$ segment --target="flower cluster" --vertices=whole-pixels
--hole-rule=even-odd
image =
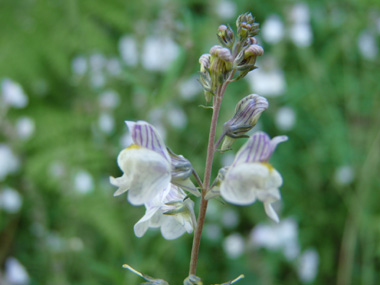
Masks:
[[[116,196],[128,191],[128,201],[134,205],[145,205],[146,213],[134,226],[135,236],[142,237],[149,228],[160,228],[164,239],[175,239],[187,232],[195,231],[190,266],[189,276],[183,282],[187,285],[201,285],[202,281],[195,273],[200,241],[207,208],[207,200],[220,196],[229,203],[243,206],[252,204],[257,200],[263,202],[266,214],[277,223],[280,219],[271,204],[281,199],[279,188],[283,182],[280,173],[268,162],[278,144],[287,140],[287,136],[277,136],[272,139],[264,132],[257,132],[249,136],[249,132],[257,123],[261,115],[269,106],[267,99],[256,94],[247,95],[237,103],[233,117],[225,123],[220,137],[216,141],[217,121],[226,88],[228,84],[246,76],[251,71],[257,68],[255,65],[257,57],[263,55],[264,51],[254,37],[258,32],[258,25],[250,13],[240,15],[236,22],[237,30],[236,37],[230,26],[220,25],[217,36],[220,44],[213,46],[208,53],[200,56],[200,82],[203,87],[206,103],[212,102],[212,116],[206,162],[205,176],[202,182],[189,160],[167,148],[155,128],[144,121],[126,122],[134,143],[121,152],[118,157],[118,165],[124,173],[120,178],[111,178],[111,183],[120,188],[115,192]],[[210,186],[214,154],[222,142],[220,153],[230,150],[235,140],[248,137],[247,141],[238,151],[231,165],[221,168],[214,182]],[[197,225],[195,220],[194,203],[183,191],[188,192],[201,199],[201,202]],[[152,279],[128,266],[127,268],[149,281],[153,280],[150,284],[158,284],[158,279]],[[202,193],[189,178],[193,174]],[[225,284],[233,284],[243,277],[239,277]]]

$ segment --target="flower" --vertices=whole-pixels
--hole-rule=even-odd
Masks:
[[[153,199],[145,204],[146,210],[145,215],[134,225],[134,230],[137,237],[141,237],[145,234],[149,227],[154,228],[160,227],[162,236],[168,240],[176,239],[186,232],[191,233],[194,228],[196,223],[194,211],[194,202],[190,199],[185,199],[186,195],[180,188],[170,183],[168,187]]]
[[[279,219],[271,204],[280,199],[280,193],[278,188],[282,185],[282,176],[268,162],[275,149],[278,144],[287,140],[287,136],[278,136],[272,139],[264,132],[256,132],[242,147],[237,154],[233,163],[228,169],[220,186],[220,192],[222,197],[228,202],[239,205],[248,205],[254,203],[257,199],[263,202],[266,213],[274,221],[279,222]]]
[[[223,127],[226,137],[221,148],[223,150],[228,150],[236,138],[247,137],[245,133],[252,129],[256,124],[262,113],[264,111],[268,108],[268,103],[267,99],[261,96],[254,94],[252,94],[247,96],[240,100],[236,106],[235,111],[233,118],[226,122]]]
[[[166,189],[171,182],[198,196],[200,195],[196,188],[190,180],[190,176],[192,172],[192,166],[190,162],[182,156],[169,152],[155,127],[144,121],[133,122],[131,121],[125,121],[130,131],[133,143],[128,147],[121,151],[117,159],[119,167],[124,173],[121,177],[115,178],[110,176],[110,183],[120,188],[114,194],[115,197],[128,191],[128,199],[131,204],[136,205],[142,205],[150,202],[157,195]]]
[[[114,196],[121,195],[128,190],[128,199],[131,204],[136,205],[142,205],[152,200],[155,196],[169,185],[171,178],[171,160],[169,154],[163,141],[154,127],[146,122],[142,121],[135,122],[127,121],[126,122],[132,136],[133,144],[121,151],[117,159],[119,167],[124,173],[121,177],[116,178],[110,177],[111,184],[119,187]]]

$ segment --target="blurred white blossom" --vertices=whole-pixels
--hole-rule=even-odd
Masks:
[[[181,108],[175,107],[174,108],[170,108],[166,113],[166,116],[167,120],[171,126],[177,129],[182,129],[186,127],[187,123],[187,118],[186,114]]]
[[[116,91],[112,90],[107,90],[100,94],[99,99],[99,105],[101,108],[108,109],[114,109],[119,104],[120,100],[119,95]]]
[[[227,209],[223,211],[222,218],[222,222],[225,228],[230,229],[234,228],[238,225],[239,221],[239,216],[237,212],[232,209]]]
[[[367,31],[364,31],[359,35],[358,40],[358,47],[360,52],[363,57],[369,60],[373,60],[377,57],[378,53],[378,46],[375,38],[373,34]]]
[[[272,44],[275,44],[282,40],[282,39],[284,35],[284,25],[281,19],[278,15],[270,15],[265,21],[262,26],[261,31],[262,36],[264,40],[265,41]]]
[[[107,62],[107,61],[104,55],[100,53],[95,53],[90,56],[89,60],[91,71],[95,73],[101,71],[105,66]]]
[[[108,60],[106,64],[106,69],[110,75],[116,76],[120,75],[122,71],[122,67],[120,61],[116,58],[112,58]]]
[[[179,93],[182,98],[186,100],[190,100],[192,99],[199,94],[201,94],[202,88],[199,82],[198,81],[198,76],[193,76],[184,81],[180,82],[179,87]]]
[[[245,247],[245,242],[243,237],[238,233],[234,233],[228,236],[227,236],[223,242],[223,248],[228,257],[232,259],[235,259],[239,257],[243,254]]]
[[[145,39],[143,48],[142,57],[142,64],[145,69],[155,71],[164,71],[168,69],[173,61],[176,59],[179,53],[179,47],[170,37],[166,36],[150,36]]]
[[[107,134],[111,133],[114,129],[115,122],[114,121],[114,117],[110,114],[106,112],[102,112],[99,117],[98,122],[99,129],[103,132]]]
[[[78,56],[74,58],[72,62],[72,69],[73,73],[80,76],[85,74],[88,68],[88,66],[86,58],[83,56]]]
[[[8,145],[4,144],[0,144],[0,181],[5,180],[6,176],[18,170],[19,166],[19,160],[18,158],[13,152]]]
[[[1,208],[5,211],[9,213],[15,213],[19,211],[21,207],[22,203],[22,198],[19,193],[15,190],[11,188],[5,188],[2,190],[0,190],[0,210]]]
[[[17,259],[13,257],[10,257],[6,260],[5,265],[5,280],[11,285],[25,285],[29,284],[29,276],[25,268]]]
[[[211,224],[209,223],[204,226],[204,233],[207,239],[208,238],[210,240],[215,241],[219,240],[222,236],[222,231],[220,226],[216,224]]]
[[[259,68],[247,74],[246,79],[250,86],[253,93],[256,93],[262,96],[271,97],[283,95],[286,89],[286,83],[284,73],[281,69],[277,68],[275,63],[273,59],[267,59],[267,62],[264,62],[262,68],[259,64]]]
[[[295,45],[299,47],[307,47],[311,45],[313,38],[312,30],[310,24],[310,16],[309,9],[306,3],[298,3],[293,6],[290,11],[289,16],[292,23],[290,30],[290,37]]]
[[[16,131],[19,138],[23,139],[27,139],[31,137],[34,132],[35,128],[35,124],[33,120],[31,118],[27,117],[22,117],[18,119],[16,125]]]
[[[314,249],[306,249],[302,254],[298,262],[298,275],[300,279],[303,283],[307,283],[312,282],[315,278],[317,274],[318,270],[319,258],[318,252]]]
[[[278,110],[275,117],[275,121],[278,128],[285,131],[290,130],[293,128],[296,121],[296,115],[294,109],[290,107],[286,107],[286,106],[278,109]]]
[[[298,228],[297,224],[295,220],[290,218],[286,218],[278,224],[258,224],[251,232],[251,241],[253,246],[266,248],[270,250],[281,250],[286,258],[289,260],[294,260],[298,256],[300,251],[300,247],[298,241]]]
[[[136,66],[138,62],[138,52],[137,43],[134,37],[128,35],[124,35],[120,40],[119,43],[119,51],[120,53],[122,58],[126,65],[131,66]]]
[[[55,232],[51,232],[47,234],[46,239],[46,244],[49,248],[51,250],[54,252],[61,252],[65,250],[65,242],[59,234]]]
[[[236,15],[237,7],[235,2],[226,0],[222,0],[218,2],[216,7],[216,11],[220,18],[225,19],[229,19],[235,16]]]
[[[90,173],[89,173],[86,171],[82,170],[77,172],[74,178],[74,188],[77,192],[85,194],[90,192],[93,190],[94,186],[93,179]]]
[[[313,36],[310,24],[306,23],[295,23],[291,28],[290,32],[290,36],[294,44],[299,47],[307,47],[311,45],[313,38]]]
[[[102,72],[98,71],[97,71],[93,73],[92,73],[90,78],[90,82],[92,86],[92,87],[97,88],[103,87],[104,86],[106,81],[105,77]]]
[[[352,167],[348,165],[344,165],[336,169],[334,177],[335,181],[340,185],[347,185],[353,182],[355,175],[354,171]]]
[[[20,84],[15,82],[9,78],[5,78],[2,82],[1,89],[1,95],[2,95],[0,103],[3,104],[11,106],[15,108],[25,108],[28,103],[28,98],[24,92]]]
[[[310,21],[310,16],[309,9],[306,3],[296,3],[291,9],[289,14],[289,18],[295,22],[300,23],[306,23]]]

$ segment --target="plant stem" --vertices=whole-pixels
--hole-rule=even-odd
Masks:
[[[214,145],[217,122],[222,99],[218,94],[215,99],[211,124],[210,129],[208,146],[206,163],[204,181],[203,180],[201,203],[198,218],[197,227],[194,236],[191,256],[190,265],[189,275],[195,275],[198,258],[199,249],[205,216],[207,208],[208,202],[204,197],[209,187],[211,177],[212,165],[215,150],[214,149]]]
[[[220,86],[214,99],[212,121],[211,121],[209,137],[205,170],[204,181],[203,180],[201,203],[198,218],[197,226],[194,235],[191,255],[189,275],[196,275],[196,270],[198,258],[200,242],[207,209],[208,201],[204,198],[209,188],[210,184],[212,168],[213,160],[216,147],[215,142],[215,137],[218,118],[221,105],[224,94],[227,86],[230,82],[235,73],[235,70],[233,70],[227,80]]]

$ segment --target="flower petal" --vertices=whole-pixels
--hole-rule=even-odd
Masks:
[[[177,238],[184,234],[186,230],[183,224],[180,222],[178,220],[175,216],[163,216],[163,221],[161,227],[161,233],[164,238],[168,240],[172,240]]]
[[[130,180],[124,173],[121,177],[115,178],[111,176],[110,179],[110,183],[115,186],[119,187],[117,191],[115,192],[113,196],[118,196],[129,190],[130,186]]]
[[[150,220],[154,217],[158,210],[158,208],[156,207],[154,208],[147,209],[145,214],[134,226],[134,231],[136,236],[138,237],[142,237],[146,232],[151,225],[150,224]]]
[[[284,135],[282,136],[277,136],[273,138],[272,139],[270,142],[270,151],[269,156],[267,160],[268,160],[271,155],[272,155],[278,144],[284,142],[288,140],[288,137]]]
[[[126,185],[117,185],[124,189],[116,191],[118,193],[123,192],[129,186],[128,197],[129,202],[134,205],[141,205],[149,201],[154,198],[154,196],[164,189],[169,185],[171,176],[170,173],[171,170],[170,163],[166,160],[158,153],[148,149],[140,147],[139,148],[134,147],[123,150],[118,157],[118,165],[128,178],[123,180],[130,182]]]
[[[249,139],[240,149],[236,156],[232,166],[235,166],[242,163],[251,163],[255,162],[264,161],[262,159],[267,157],[267,153],[269,152],[270,148],[270,139],[268,135],[263,132],[257,132],[252,135]]]
[[[220,191],[223,198],[228,202],[239,205],[247,205],[251,204],[255,202],[257,197],[257,191],[264,189],[267,177],[269,174],[269,169],[265,165],[258,163],[243,163],[229,169],[224,180],[221,185]]]
[[[267,134],[263,132],[257,132],[252,135],[249,139],[241,148],[237,154],[234,161],[232,165],[233,166],[237,165],[241,163],[263,162],[267,162],[273,153],[275,149],[278,144],[287,140],[287,136],[277,136],[271,140]]]
[[[125,121],[131,133],[132,138],[135,144],[140,146],[154,151],[161,154],[167,161],[170,161],[170,157],[165,145],[164,141],[163,141],[155,127],[148,123],[144,121],[139,121],[135,122],[131,121]]]
[[[264,203],[264,207],[265,211],[268,216],[269,217],[274,221],[277,223],[281,222],[280,221],[279,218],[277,214],[273,208],[271,204],[272,203]]]

